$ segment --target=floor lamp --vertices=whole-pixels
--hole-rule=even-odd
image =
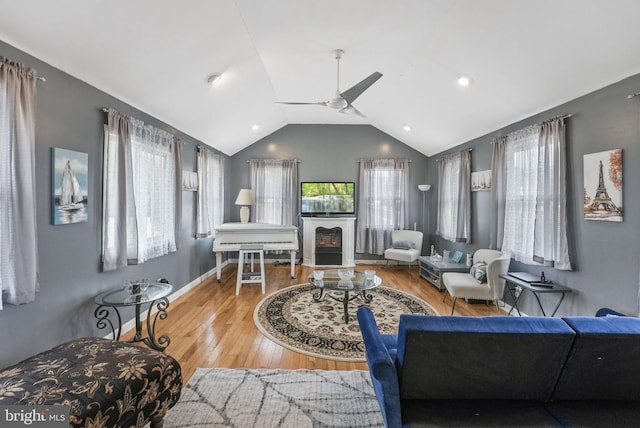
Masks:
[[[425,196],[426,192],[430,190],[431,186],[430,184],[419,184],[418,187],[422,194],[422,222],[423,234],[425,231],[424,213],[425,211]]]

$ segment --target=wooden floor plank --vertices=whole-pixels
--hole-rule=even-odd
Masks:
[[[314,269],[296,265],[296,279],[290,279],[290,269],[288,265],[266,264],[267,287],[265,295],[261,294],[259,284],[243,284],[239,297],[235,295],[236,265],[229,265],[223,270],[220,284],[213,275],[201,284],[178,298],[169,305],[167,319],[158,321],[156,328],[158,335],[167,334],[172,340],[166,351],[181,363],[185,384],[198,367],[310,369],[337,370],[367,369],[366,363],[341,362],[309,356],[286,349],[263,336],[253,322],[253,312],[257,304],[268,294],[292,285],[304,283]],[[410,274],[406,267],[384,268],[380,266],[362,265],[355,268],[361,270],[374,268],[385,286],[407,292],[428,302],[441,315],[450,315],[452,299],[448,295],[443,303],[444,294],[419,276],[415,266]],[[470,304],[461,299],[457,299],[455,315],[475,316],[505,314],[489,304]],[[130,340],[133,336],[133,330],[123,335],[123,340]]]

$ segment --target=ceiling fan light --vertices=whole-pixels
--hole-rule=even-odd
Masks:
[[[327,103],[327,106],[334,109],[342,109],[348,106],[348,104],[342,97],[338,97],[333,99]]]
[[[472,81],[471,77],[467,75],[461,74],[462,75],[458,75],[457,82],[459,86],[465,87],[469,86],[472,82]]]

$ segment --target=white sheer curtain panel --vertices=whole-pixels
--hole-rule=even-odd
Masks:
[[[356,252],[382,255],[385,249],[391,245],[391,234],[393,230],[404,229],[407,221],[407,214],[409,159],[360,159],[358,208],[356,238]]]
[[[540,264],[564,270],[571,270],[568,251],[566,209],[566,150],[564,121],[561,117],[522,129],[494,142],[492,166],[493,181],[492,194],[492,211],[491,246],[511,254],[515,260],[528,264]]]
[[[252,216],[255,222],[282,225],[294,225],[297,216],[298,204],[298,160],[262,159],[251,159],[250,164],[251,185],[254,193],[255,204],[252,211]]]
[[[567,228],[566,187],[566,156],[565,125],[563,119],[555,119],[538,124],[539,137],[538,144],[539,157],[538,168],[538,180],[533,258],[536,262],[563,270],[571,270],[566,232]]]
[[[0,291],[0,310],[4,303],[21,304],[33,301],[39,288],[38,279],[38,264],[35,187],[35,134],[36,88],[37,76],[35,70],[8,60],[0,55]]]
[[[471,243],[471,226],[470,153],[468,149],[446,156],[438,161],[438,212],[436,233],[444,239],[456,242]]]
[[[175,227],[175,216],[176,206],[175,202],[176,170],[175,158],[173,151],[173,136],[168,132],[146,125],[141,120],[131,119],[131,135],[132,174],[135,203],[135,222],[128,223],[127,227],[132,235],[137,235],[137,241],[128,240],[128,256],[129,260],[139,264],[149,259],[163,255],[176,250]]]
[[[103,189],[103,267],[104,271],[120,268],[130,264],[139,264],[149,259],[163,255],[176,250],[178,245],[176,241],[178,224],[177,220],[181,188],[181,165],[177,165],[177,159],[181,159],[181,147],[176,147],[177,142],[171,134],[147,125],[141,121],[127,117],[113,110],[109,110],[105,142]]]
[[[198,169],[197,209],[196,216],[197,221],[196,230],[196,238],[199,239],[211,236],[215,236],[215,229],[223,223],[224,209],[224,157],[215,154],[203,147],[198,147],[197,157]]]
[[[515,260],[531,264],[532,262],[535,225],[536,205],[538,174],[538,128],[533,126],[513,133],[509,135],[505,152],[505,159],[507,163],[505,181],[505,204],[503,240],[501,246],[502,251],[510,253]]]

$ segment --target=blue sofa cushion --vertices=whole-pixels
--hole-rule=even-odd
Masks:
[[[395,346],[398,338],[394,335],[381,335],[372,312],[368,307],[360,307],[357,312],[358,321],[365,345],[365,351],[374,390],[380,406],[386,427],[398,427],[402,426],[401,413],[401,408],[398,384],[398,378],[396,368],[390,352],[395,355]]]
[[[553,415],[548,412],[543,403],[526,400],[402,400],[402,413],[403,427],[417,428],[422,427],[440,428],[444,427],[485,428],[491,427],[546,428],[553,428],[561,426]]]
[[[637,403],[629,401],[585,400],[570,401],[552,402],[545,405],[546,409],[560,422],[562,427],[573,427],[580,428],[591,427],[595,428],[612,427],[632,427],[637,426],[640,419],[640,407]]]
[[[391,359],[395,364],[397,352],[397,334],[381,334],[381,338],[383,343],[387,350]]]
[[[605,307],[598,309],[595,315],[596,317],[611,316],[625,316],[625,315],[619,312],[609,308]]]
[[[549,399],[568,354],[575,335],[574,331],[560,319],[535,317],[520,318],[504,316],[474,317],[438,317],[414,315],[401,315],[399,324],[397,366],[399,374],[400,396],[404,399],[446,399],[469,400],[478,399],[501,400],[533,400],[544,401]]]
[[[640,401],[640,318],[615,316],[603,317],[567,317],[563,320],[576,331],[576,339],[552,398],[554,400],[627,400]]]

